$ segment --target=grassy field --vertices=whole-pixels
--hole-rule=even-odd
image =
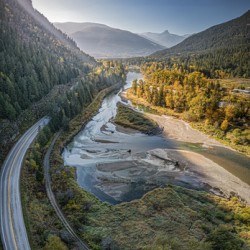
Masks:
[[[178,187],[170,186],[162,189],[156,189],[148,193],[141,199],[129,203],[125,203],[115,206],[105,206],[101,209],[93,213],[89,214],[89,225],[85,225],[85,232],[83,236],[94,249],[101,249],[91,244],[93,240],[100,242],[103,249],[160,249],[184,250],[207,249],[229,249],[234,250],[247,248],[242,239],[243,238],[250,243],[250,207],[245,206],[235,198],[228,200],[197,191],[193,191]]]
[[[182,250],[229,249],[234,250],[247,249],[247,243],[250,247],[250,207],[244,204],[236,198],[232,198],[229,200],[206,193],[173,186],[168,186],[161,189],[156,189],[148,193],[142,198],[129,203],[124,203],[114,206],[101,202],[78,186],[75,173],[74,168],[64,168],[64,170],[54,178],[54,183],[56,190],[58,200],[66,216],[71,223],[78,231],[89,245],[91,249],[163,249]],[[71,198],[66,194],[71,190]]]
[[[229,89],[238,88],[245,88],[245,89],[250,87],[250,79],[242,78],[230,78],[226,79],[219,79],[219,81],[221,85],[222,86]],[[213,81],[218,81],[218,79],[217,79]]]
[[[115,123],[124,127],[126,127],[138,130],[146,134],[152,135],[160,132],[160,130],[158,126],[154,121],[150,120],[143,114],[139,113],[128,107],[120,103],[118,105],[117,114],[114,120]]]

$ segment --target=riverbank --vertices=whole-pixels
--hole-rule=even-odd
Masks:
[[[170,184],[184,187],[196,190],[206,191],[215,195],[227,198],[234,197],[238,197],[245,202],[250,205],[250,186],[248,185],[216,163],[200,154],[185,150],[167,149],[156,148],[146,152],[134,153],[128,152],[123,155],[124,159],[111,162],[102,162],[98,163],[95,169],[92,169],[88,176],[88,180],[94,179],[96,183],[91,186],[91,190],[100,190],[96,194],[101,196],[112,197],[114,203],[125,201],[130,201],[134,199],[140,198],[142,194],[155,188],[165,186]],[[85,177],[81,174],[79,177],[86,181]]]
[[[250,186],[246,183],[222,167],[211,160],[199,154],[192,152],[180,150],[175,151],[173,150],[164,150],[158,149],[155,151],[161,151],[161,158],[163,158],[171,153],[171,160],[174,162],[181,162],[189,172],[191,172],[198,178],[200,183],[203,183],[211,187],[207,190],[217,195],[221,195],[225,197],[229,197],[235,195],[240,197],[250,205]],[[162,134],[164,138],[187,143],[196,143],[201,145],[206,148],[220,147],[233,150],[231,148],[223,144],[203,133],[193,128],[186,122],[173,116],[167,115],[161,115],[145,112],[145,116],[157,123],[162,130]],[[128,97],[126,91],[121,94],[123,101],[131,100],[131,92]],[[140,104],[146,105],[145,100],[137,100],[137,105]],[[157,110],[160,114],[164,110]],[[136,101],[132,97],[132,102]]]
[[[130,101],[136,106],[142,106],[143,110],[145,108],[144,114],[150,119],[156,122],[162,130],[162,135],[167,139],[171,139],[184,142],[193,143],[198,143],[203,144],[204,147],[213,146],[217,146],[226,147],[220,143],[214,139],[213,139],[197,130],[193,129],[188,123],[176,117],[172,115],[167,115],[165,108],[157,107],[153,107],[143,99],[133,96],[128,90],[121,93],[120,95],[123,101],[126,102]],[[146,111],[150,108],[150,112]]]
[[[217,146],[230,148],[226,146],[205,134],[204,134],[199,131],[194,129],[186,122],[172,116],[166,115],[158,115],[147,113],[145,113],[146,116],[153,120],[163,129],[162,133],[165,138],[169,139],[173,139],[179,141],[187,142],[192,143],[199,143],[203,145],[205,147]]]
[[[225,170],[225,169],[209,159],[205,157],[200,154],[184,150],[171,150],[165,149],[166,150],[157,149],[152,151],[153,154],[163,159],[170,159],[173,161],[178,162],[178,165],[185,169],[186,173],[190,175],[198,178],[198,182],[202,183],[209,186],[208,191],[216,195],[217,195],[229,198],[229,197],[234,196],[240,197],[244,200],[250,205],[250,186],[242,181],[238,178],[232,174]]]
[[[226,148],[240,152],[247,156],[250,156],[250,145],[241,145],[235,144],[231,142],[226,138],[222,137],[223,131],[214,128],[210,126],[209,127],[203,124],[197,122],[189,123],[182,119],[182,114],[174,112],[173,110],[151,105],[145,100],[141,98],[138,98],[132,94],[130,90],[128,90],[121,93],[121,98],[126,102],[130,101],[134,105],[144,110],[146,115],[158,123],[160,127],[164,128],[163,134],[169,139],[174,139],[180,141],[194,143],[201,143],[204,147],[217,146]]]
[[[63,132],[57,141],[55,145],[55,152],[56,158],[60,164],[62,163],[61,154],[64,147],[80,132],[98,111],[104,98],[109,94],[112,92],[119,90],[119,88],[123,85],[119,84],[117,84],[100,91],[98,94],[92,102],[78,115],[69,122],[69,127],[67,131],[63,131]]]

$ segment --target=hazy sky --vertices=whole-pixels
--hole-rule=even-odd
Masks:
[[[129,30],[133,32],[144,32],[148,31],[155,32],[161,32],[167,29],[172,33],[180,34],[195,33],[203,30],[209,27],[229,20],[237,17],[241,15],[245,12],[250,9],[250,0],[32,0],[34,7],[42,13],[52,22],[94,22],[106,24],[113,27]]]

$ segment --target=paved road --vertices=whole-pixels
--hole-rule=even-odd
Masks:
[[[2,167],[1,175],[0,180],[0,213],[1,235],[3,246],[5,250],[30,250],[30,247],[23,217],[21,199],[19,186],[20,180],[20,174],[23,160],[26,153],[31,144],[37,135],[40,127],[41,127],[48,123],[49,119],[48,118],[44,118],[35,124],[23,135],[12,149],[8,155]]]
[[[61,221],[69,233],[75,241],[76,241],[79,248],[79,249],[84,250],[89,250],[88,246],[82,241],[74,231],[64,216],[57,203],[51,186],[51,180],[49,172],[50,166],[50,156],[54,146],[55,142],[58,138],[60,136],[61,132],[59,132],[55,137],[50,146],[45,156],[44,161],[44,169],[45,183],[47,195],[58,217]]]

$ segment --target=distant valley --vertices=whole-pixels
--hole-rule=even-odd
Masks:
[[[140,56],[146,56],[151,54],[157,51],[165,49],[165,47],[155,42],[141,36],[128,31],[113,28],[102,24],[92,23],[75,23],[70,22],[66,23],[53,23],[57,28],[64,32],[69,36],[74,39],[81,50],[97,58],[122,58]]]

